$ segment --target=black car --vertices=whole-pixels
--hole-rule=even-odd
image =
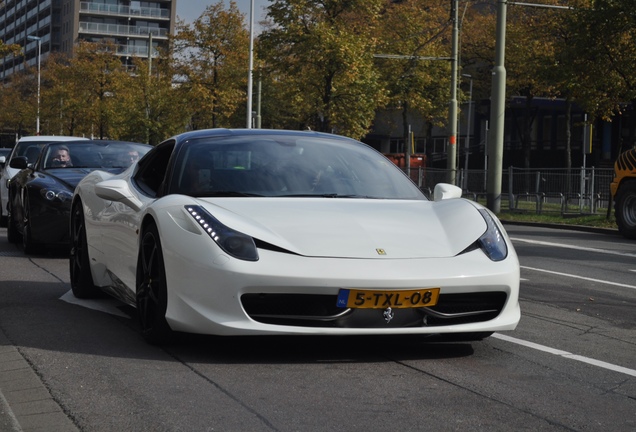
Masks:
[[[30,163],[26,156],[14,157],[10,162],[10,167],[21,170],[9,181],[9,195],[7,233],[9,242],[16,243],[22,242],[25,253],[29,254],[37,252],[45,247],[68,248],[70,244],[69,231],[69,221],[72,197],[75,187],[84,176],[95,170],[102,170],[117,174],[127,169],[153,147],[138,143],[104,140],[80,140],[67,142],[53,142],[45,145],[34,163]]]

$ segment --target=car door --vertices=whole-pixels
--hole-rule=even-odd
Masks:
[[[127,178],[128,188],[138,203],[138,207],[133,207],[121,202],[112,202],[104,208],[99,217],[101,224],[101,244],[108,261],[108,267],[112,275],[130,289],[134,291],[136,283],[136,270],[138,254],[140,228],[147,206],[154,202],[159,196],[173,148],[175,143],[167,142],[153,149],[145,156],[140,161],[132,176]]]

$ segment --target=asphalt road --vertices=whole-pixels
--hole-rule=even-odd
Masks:
[[[456,431],[627,431],[636,429],[636,244],[615,235],[507,225],[522,264],[522,320],[516,331],[496,334],[484,341],[471,343],[437,343],[418,338],[241,338],[187,337],[177,345],[162,349],[147,345],[140,339],[134,312],[109,299],[77,305],[69,293],[67,258],[59,255],[27,257],[6,241],[6,229],[0,229],[0,431],[42,430],[49,431],[405,431],[441,430]]]

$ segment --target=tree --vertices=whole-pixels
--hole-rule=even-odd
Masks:
[[[4,107],[0,111],[0,126],[5,129],[14,131],[20,135],[26,134],[35,133],[36,105],[36,95],[37,87],[34,83],[33,79],[34,75],[27,70],[12,75],[10,84],[0,87],[0,106]]]
[[[112,138],[114,131],[110,129],[117,112],[114,108],[115,100],[119,95],[117,90],[122,88],[120,82],[126,78],[127,73],[120,59],[116,54],[112,45],[105,43],[95,44],[81,41],[77,46],[75,54],[72,58],[58,57],[50,65],[50,69],[46,75],[48,92],[43,96],[44,104],[49,113],[58,112],[66,133],[73,135],[82,134],[100,139]]]
[[[230,1],[229,8],[225,10],[223,0],[208,6],[200,17],[191,25],[179,24],[179,30],[174,39],[176,70],[181,77],[181,86],[196,103],[192,114],[191,125],[194,129],[209,127],[235,127],[245,123],[243,119],[239,124],[239,117],[244,119],[245,108],[249,47],[249,33],[244,26],[244,18],[234,1]]]
[[[568,47],[571,59],[575,59],[574,67],[578,70],[576,91],[577,101],[592,117],[610,121],[614,115],[620,114],[628,103],[636,107],[636,32],[636,14],[633,2],[614,0],[577,0],[573,2],[574,10],[568,16],[567,25],[575,31]],[[636,126],[632,123],[632,134]]]
[[[189,121],[191,102],[186,91],[178,86],[173,86],[173,79],[174,73],[169,60],[165,57],[155,58],[151,64],[152,73],[149,69],[149,63],[146,59],[138,58],[133,60],[134,68],[119,81],[115,90],[117,97],[113,99],[114,107],[113,131],[112,138],[140,142],[146,142],[154,146],[167,138],[183,131]]]
[[[10,44],[8,45],[4,43],[4,42],[0,40],[0,58],[7,56],[11,54],[15,55],[16,56],[20,54],[22,49],[20,45],[14,44]]]
[[[404,143],[408,140],[408,113],[413,112],[422,116],[428,124],[442,124],[447,117],[451,71],[449,59],[451,48],[448,38],[451,26],[447,1],[416,0],[408,2],[389,3],[380,20],[380,38],[377,49],[379,53],[384,53],[404,57],[396,59],[379,58],[375,63],[381,74],[383,84],[388,94],[390,106],[398,107],[402,110]],[[416,57],[427,58],[423,60]]]
[[[362,137],[368,130],[373,119],[376,108],[384,103],[384,93],[379,82],[379,72],[374,68],[373,55],[377,44],[375,33],[383,1],[379,0],[274,0],[268,8],[268,17],[272,24],[259,38],[259,55],[264,64],[264,71],[287,88],[288,97],[286,104],[295,115],[290,128],[311,128],[326,132],[335,132],[357,138]]]

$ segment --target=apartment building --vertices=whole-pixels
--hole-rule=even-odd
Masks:
[[[6,44],[17,44],[24,47],[22,56],[10,56],[0,59],[0,82],[29,66],[36,66],[39,56],[43,62],[51,52],[73,53],[74,45],[83,40],[92,42],[107,41],[112,42],[123,62],[130,63],[133,57],[148,57],[151,42],[154,49],[162,45],[167,45],[169,35],[174,33],[176,14],[176,0],[159,0],[149,1],[127,0],[0,0],[0,39]]]

